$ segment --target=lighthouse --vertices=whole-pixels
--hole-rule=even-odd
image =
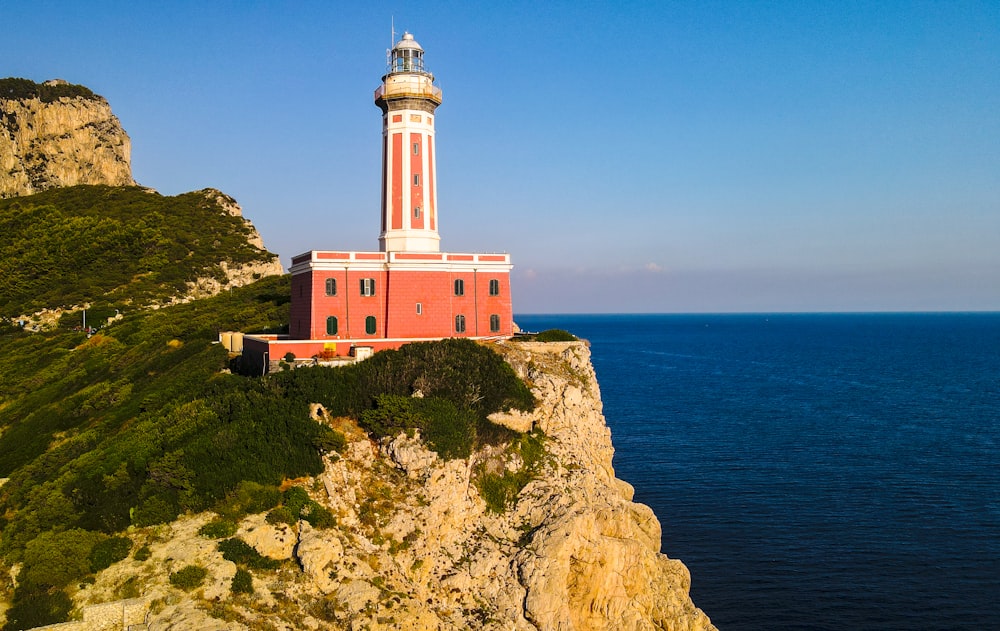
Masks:
[[[442,102],[441,90],[434,85],[434,76],[425,69],[422,48],[410,33],[405,33],[389,52],[387,71],[374,95],[375,103],[383,112],[383,131],[380,251],[438,252],[440,239],[437,226],[435,145],[434,118],[436,109]]]
[[[389,50],[387,70],[373,98],[382,113],[381,229],[379,235],[379,251],[313,250],[292,257],[288,334],[244,335],[244,358],[257,374],[277,367],[280,361],[326,361],[360,359],[380,350],[395,349],[407,343],[456,337],[484,340],[506,339],[514,334],[510,281],[511,257],[507,252],[476,253],[439,251],[436,172],[435,111],[442,101],[441,90],[434,85],[434,77],[424,66],[424,50],[408,32]]]

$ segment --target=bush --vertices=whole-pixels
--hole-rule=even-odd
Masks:
[[[232,492],[217,504],[215,510],[225,518],[234,521],[247,515],[260,513],[278,505],[281,500],[281,492],[276,486],[247,481],[241,481]]]
[[[428,399],[419,399],[415,407],[420,415],[426,417],[424,437],[429,448],[446,460],[469,457],[476,438],[476,417],[468,410],[459,410],[448,400],[432,398]]]
[[[112,537],[96,543],[89,554],[91,572],[98,572],[111,566],[112,564],[127,558],[133,544],[132,540],[126,537]]]
[[[322,529],[328,529],[336,526],[336,521],[331,511],[313,501],[312,500],[302,516],[309,524],[315,528]]]
[[[173,585],[185,591],[189,591],[202,585],[208,573],[205,568],[195,565],[188,565],[180,570],[169,575],[169,582]]]
[[[72,529],[65,532],[44,532],[27,544],[24,554],[24,565],[18,578],[21,582],[42,588],[60,588],[87,575],[91,570],[90,554],[95,545],[106,537],[102,534],[78,529]]]
[[[148,545],[144,545],[136,550],[133,556],[134,560],[138,561],[143,562],[149,559],[152,555],[150,547]]]
[[[537,433],[522,435],[519,440],[511,444],[509,452],[518,453],[523,465],[516,471],[505,470],[500,474],[478,471],[476,478],[476,485],[489,510],[494,513],[503,513],[507,508],[515,503],[520,492],[535,476],[544,462],[546,454],[542,435]]]
[[[319,429],[318,434],[314,440],[315,447],[322,453],[342,453],[346,445],[346,438],[344,434],[325,425],[321,425]]]
[[[514,338],[517,341],[557,342],[566,342],[579,341],[579,338],[565,330],[559,329],[551,329],[535,334],[521,335]]]
[[[18,631],[24,629],[30,629],[66,621],[74,603],[63,590],[38,590],[21,586],[15,590],[12,606],[6,612],[7,622],[3,627],[3,631]]]
[[[250,594],[254,593],[252,577],[250,572],[242,568],[238,568],[232,580],[231,587],[231,591],[235,594]]]
[[[290,525],[294,525],[299,517],[293,514],[287,507],[281,506],[273,509],[266,515],[266,521],[272,525],[282,523]]]
[[[470,410],[459,410],[451,401],[436,397],[415,398],[396,395],[378,395],[375,409],[366,411],[361,415],[360,424],[377,438],[393,436],[401,432],[420,429],[429,448],[446,460],[468,457],[475,442],[477,419]]]
[[[239,565],[243,565],[253,569],[271,570],[280,567],[280,560],[262,556],[251,546],[241,539],[237,538],[232,538],[219,542],[218,549],[223,553],[223,558]]]
[[[37,98],[43,102],[48,103],[56,101],[62,97],[76,98],[77,97],[89,100],[97,100],[101,99],[87,87],[80,85],[66,83],[53,85],[39,84],[27,79],[11,77],[0,79],[0,98],[19,100],[25,100]]]
[[[198,534],[207,538],[216,539],[230,537],[236,533],[237,529],[237,524],[231,520],[219,519],[205,524],[199,529]]]

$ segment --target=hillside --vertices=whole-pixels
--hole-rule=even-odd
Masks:
[[[275,507],[279,500],[255,500],[239,508],[241,493],[275,499],[282,480],[323,472],[322,454],[343,447],[343,435],[310,418],[310,402],[320,402],[333,413],[360,420],[376,436],[419,426],[441,455],[463,458],[486,443],[509,440],[517,434],[486,422],[486,414],[512,406],[531,407],[531,396],[506,364],[487,349],[468,342],[414,345],[345,369],[303,369],[254,380],[229,374],[227,352],[214,342],[220,329],[267,329],[287,321],[288,281],[278,276],[216,297],[131,315],[92,337],[72,330],[36,334],[14,331],[0,337],[0,347],[10,366],[0,378],[0,476],[6,477],[0,491],[2,537],[0,549],[6,564],[20,564],[16,589],[7,592],[12,604],[7,628],[12,629],[64,619],[70,607],[66,589],[100,569],[92,556],[113,534],[128,528],[172,521],[179,513],[211,509],[240,518],[254,506]],[[427,395],[422,400],[408,398],[417,383]],[[299,519],[301,504],[288,519]]]
[[[235,201],[212,188],[170,197],[137,187],[85,186],[81,185],[0,201],[0,299],[0,317],[8,322],[22,320],[41,325],[43,314],[33,320],[30,316],[44,309],[78,308],[88,304],[105,317],[153,305],[163,305],[191,295],[207,295],[282,271],[276,257],[265,250],[255,228],[243,218]],[[50,325],[58,313],[49,315]],[[96,316],[89,323],[101,323]]]

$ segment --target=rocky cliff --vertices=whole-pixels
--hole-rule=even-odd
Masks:
[[[0,198],[28,195],[52,188],[86,184],[133,185],[130,161],[130,140],[105,99],[79,86],[71,86],[64,81],[54,80],[40,85],[21,79],[2,79],[0,83]]]
[[[315,415],[345,432],[349,441],[343,455],[329,457],[321,477],[294,481],[334,515],[334,527],[318,529],[303,521],[289,527],[255,514],[241,521],[237,536],[268,558],[285,560],[274,570],[254,570],[250,596],[236,593],[237,564],[223,559],[216,542],[197,533],[214,515],[193,515],[168,525],[130,531],[135,544],[148,546],[141,560],[127,558],[99,574],[95,583],[82,586],[74,598],[86,619],[65,629],[97,629],[95,619],[119,598],[136,619],[136,602],[145,603],[145,622],[150,630],[213,629],[453,629],[568,630],[635,629],[706,630],[715,628],[689,597],[690,575],[683,564],[660,553],[661,527],[649,507],[632,502],[632,487],[613,476],[611,434],[604,421],[599,389],[585,343],[504,343],[496,347],[531,386],[539,404],[534,412],[503,415],[495,420],[521,430],[536,429],[545,451],[532,478],[507,506],[488,505],[480,490],[481,475],[522,471],[525,463],[511,450],[487,448],[466,459],[443,461],[416,436],[399,435],[375,444],[347,419],[331,419],[316,405]],[[186,592],[168,584],[167,575],[191,564],[209,570],[202,585]]]

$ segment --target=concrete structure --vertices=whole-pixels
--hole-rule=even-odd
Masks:
[[[354,357],[415,341],[457,337],[484,338],[509,337],[513,332],[510,280],[511,261],[508,254],[457,253],[440,252],[436,173],[435,111],[442,101],[442,91],[434,85],[434,76],[424,68],[423,50],[408,32],[391,49],[387,72],[373,98],[383,114],[382,152],[381,221],[378,251],[311,251],[293,257],[290,271],[292,275],[291,309],[288,335],[246,335],[243,342],[244,358],[254,371],[266,372],[290,352],[296,359]]]

